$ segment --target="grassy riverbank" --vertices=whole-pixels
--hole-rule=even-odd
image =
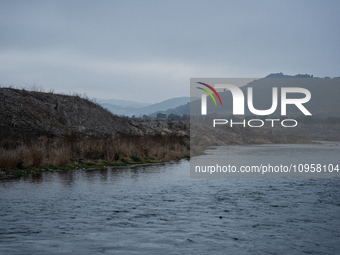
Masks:
[[[176,160],[190,156],[189,140],[186,136],[156,134],[143,136],[135,135],[121,135],[117,137],[110,136],[96,137],[85,137],[80,135],[72,134],[61,138],[48,138],[44,136],[24,142],[22,141],[18,142],[2,141],[0,148],[0,177],[15,176],[25,174],[48,171],[58,169],[98,168],[110,166],[119,166],[139,163],[149,163],[162,162],[172,160]]]

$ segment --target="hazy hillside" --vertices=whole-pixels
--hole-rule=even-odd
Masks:
[[[171,114],[173,114],[181,116],[185,114],[189,114],[190,112],[190,104],[188,101],[188,103],[181,105],[177,107],[168,109],[164,111],[158,111],[153,113],[148,116],[153,117],[157,117],[157,114],[160,113],[164,113],[168,115]]]
[[[187,104],[179,106],[173,109],[173,110],[171,109],[165,112],[169,114],[173,112],[173,113],[178,115],[189,114],[190,112],[190,103],[187,103]]]
[[[112,112],[112,113],[120,115],[131,116],[135,115],[137,117],[151,114],[155,112],[161,111],[165,111],[171,108],[174,108],[188,103],[190,99],[189,97],[181,97],[177,98],[174,98],[163,101],[159,103],[154,104],[143,107],[137,107],[139,108],[131,107],[122,107],[115,105],[114,105],[107,103],[102,104],[105,108]]]
[[[148,103],[142,103],[134,101],[123,100],[111,99],[96,99],[97,102],[102,105],[106,104],[110,104],[115,106],[124,107],[131,107],[136,108],[141,107],[145,107],[152,104]]]

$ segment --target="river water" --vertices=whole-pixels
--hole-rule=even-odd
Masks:
[[[65,171],[40,174],[11,179],[0,180],[0,254],[200,254],[340,254],[340,179],[335,177],[318,179],[296,178],[256,178],[198,179],[190,178],[190,163],[187,159],[182,161],[134,167],[98,170],[85,170]],[[328,151],[318,150],[318,157]],[[244,153],[238,146],[235,154]],[[204,162],[206,155],[198,158]],[[251,146],[243,146],[246,152]],[[263,155],[258,155],[259,160],[263,160]]]

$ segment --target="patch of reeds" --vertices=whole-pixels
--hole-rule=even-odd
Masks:
[[[62,138],[54,138],[40,137],[36,139],[32,139],[28,142],[14,142],[10,147],[8,142],[0,142],[0,169],[5,170],[11,170],[31,168],[38,168],[50,166],[63,167],[75,162],[85,163],[94,160],[104,161],[108,163],[115,164],[140,163],[145,162],[166,161],[174,159],[178,159],[190,156],[189,142],[188,138],[174,135],[148,135],[144,136],[132,135],[121,135],[118,137],[109,136],[101,137],[86,137],[74,134],[70,134]]]

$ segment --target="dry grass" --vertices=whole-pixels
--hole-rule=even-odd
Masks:
[[[94,160],[100,160],[115,164],[156,161],[166,161],[190,156],[189,141],[187,137],[154,135],[145,136],[129,135],[122,135],[118,138],[109,136],[103,137],[83,137],[75,134],[71,134],[62,138],[54,138],[40,137],[29,141],[12,143],[10,147],[7,142],[0,143],[0,169],[6,170],[10,170],[30,168],[39,168],[51,165],[56,166],[67,166],[72,162],[78,162],[82,163]]]
[[[17,156],[17,155],[18,154],[13,151],[2,149],[0,149],[0,167],[3,167],[7,169],[16,169],[19,164],[20,160]]]

